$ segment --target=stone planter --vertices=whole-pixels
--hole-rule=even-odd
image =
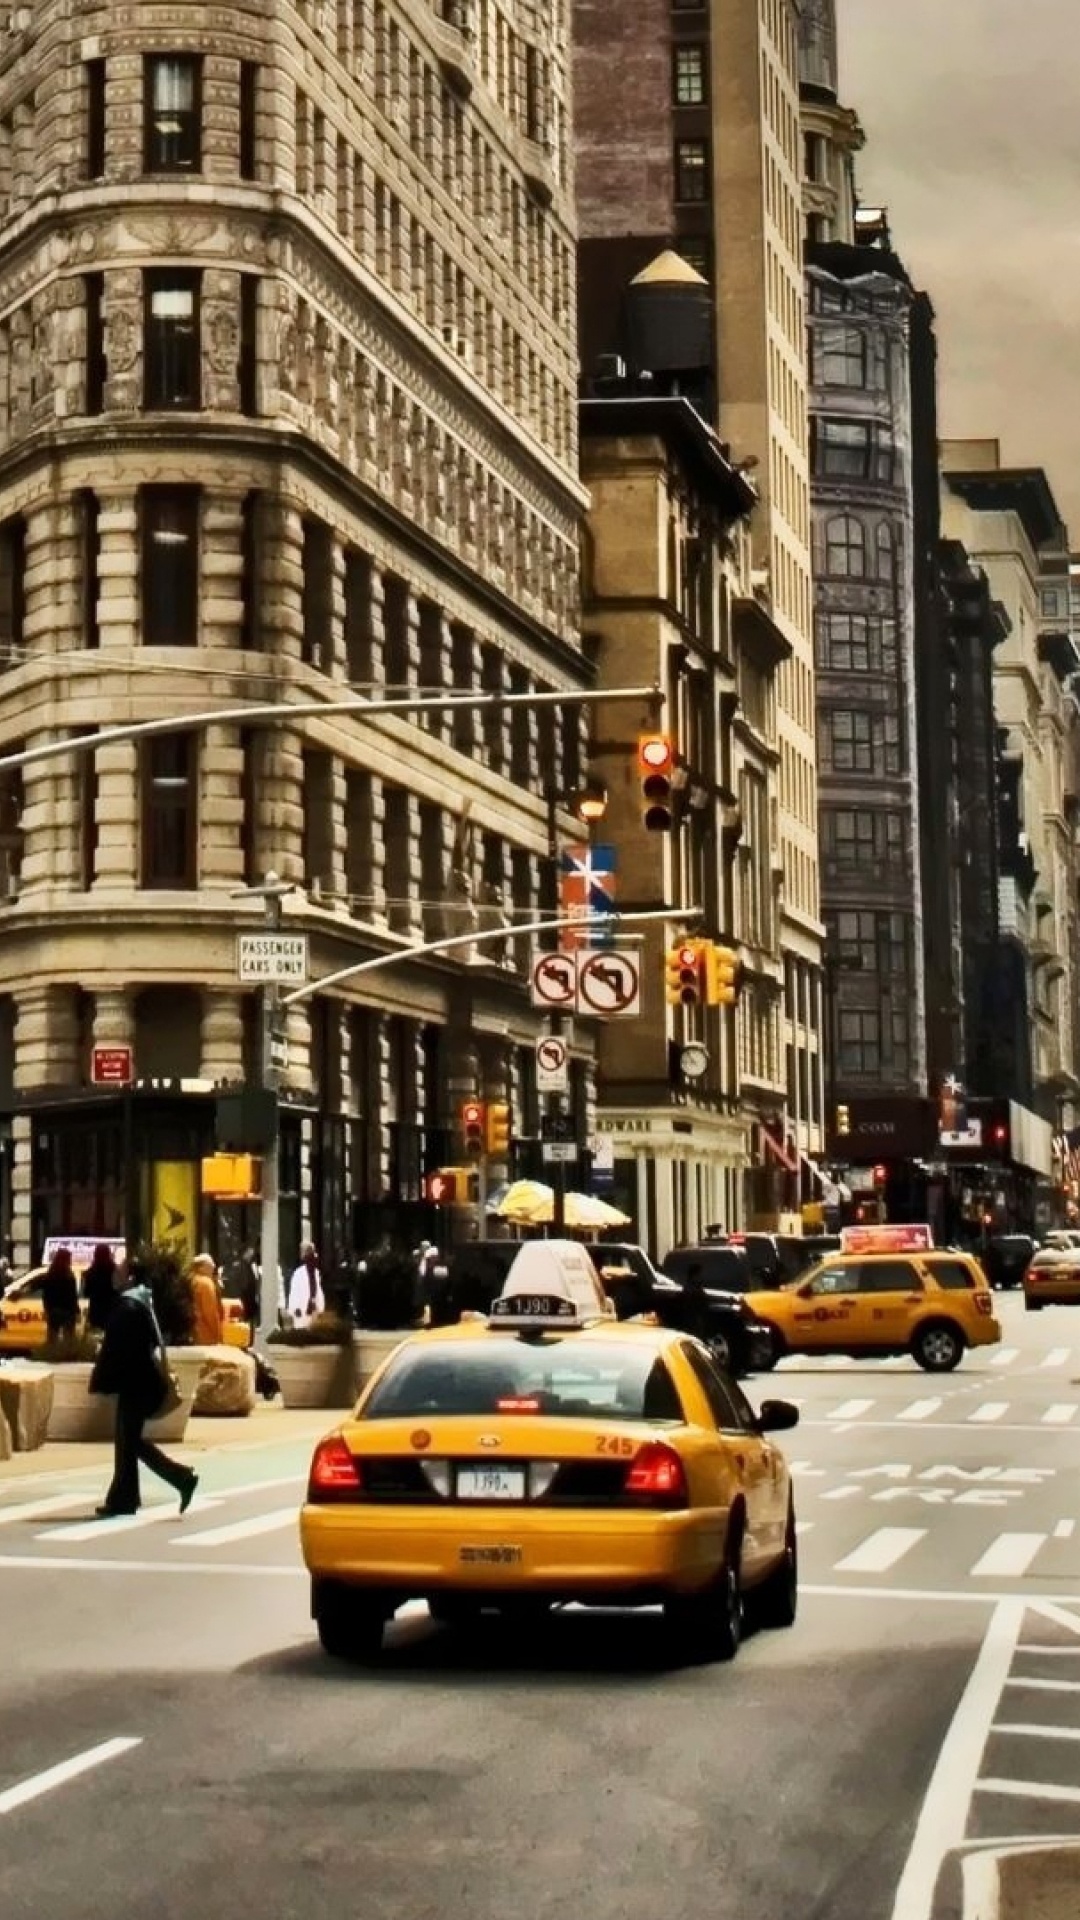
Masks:
[[[267,1359],[279,1379],[283,1404],[287,1409],[306,1408],[334,1409],[351,1407],[356,1400],[351,1347],[338,1345],[293,1345],[282,1342],[267,1342]]]
[[[45,1444],[53,1398],[54,1371],[51,1367],[31,1362],[12,1361],[0,1366],[0,1413],[9,1431],[11,1447],[15,1452],[37,1451]]]
[[[354,1332],[352,1339],[355,1392],[360,1393],[374,1373],[407,1336],[409,1330],[379,1330],[362,1328]]]
[[[48,1429],[48,1440],[108,1443],[114,1438],[115,1402],[113,1397],[89,1394],[89,1381],[93,1368],[90,1362],[73,1362],[55,1366],[53,1400]],[[191,1412],[202,1363],[202,1354],[197,1349],[169,1350],[169,1363],[179,1382],[182,1399],[178,1409],[161,1419],[148,1422],[145,1430],[146,1438],[159,1442],[175,1442],[183,1439]]]

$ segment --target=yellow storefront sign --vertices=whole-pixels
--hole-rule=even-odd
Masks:
[[[152,1238],[154,1244],[192,1252],[196,1246],[199,1196],[199,1168],[196,1162],[156,1161],[150,1167]]]

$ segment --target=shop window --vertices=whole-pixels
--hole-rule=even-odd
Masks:
[[[197,781],[198,765],[196,737],[190,733],[156,736],[144,742],[141,749],[141,886],[151,889],[194,889],[197,884]]]
[[[199,489],[147,486],[140,491],[142,636],[144,644],[168,646],[195,646],[198,639],[199,531]]]
[[[147,55],[144,66],[144,166],[147,173],[199,172],[201,166],[202,58],[188,54]]]
[[[201,404],[200,329],[201,274],[171,268],[149,271],[145,276],[144,399],[147,408],[160,409],[197,410]]]

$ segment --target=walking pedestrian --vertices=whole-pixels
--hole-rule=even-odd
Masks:
[[[221,1289],[217,1277],[217,1266],[212,1256],[203,1252],[193,1260],[189,1271],[193,1300],[193,1319],[192,1344],[199,1346],[221,1345],[224,1340],[224,1312]]]
[[[70,1248],[60,1247],[56,1251],[45,1275],[42,1285],[42,1303],[46,1321],[48,1339],[52,1341],[73,1335],[78,1324],[78,1287],[72,1265]]]
[[[144,1437],[144,1427],[163,1404],[168,1386],[166,1356],[149,1289],[138,1284],[134,1272],[122,1271],[121,1288],[105,1329],[102,1346],[91,1377],[90,1392],[116,1396],[115,1455],[113,1479],[97,1514],[102,1518],[135,1513],[140,1507],[139,1462],[158,1475],[179,1494],[181,1515],[188,1509],[199,1481],[196,1472],[174,1461]]]
[[[250,1344],[254,1345],[260,1327],[261,1305],[262,1273],[259,1255],[255,1247],[249,1244],[243,1248],[237,1267],[236,1285],[244,1316],[250,1327]]]
[[[287,1300],[287,1311],[294,1325],[304,1327],[315,1317],[325,1312],[325,1299],[318,1257],[313,1243],[307,1242],[300,1248],[300,1260],[290,1279]]]
[[[91,1262],[83,1273],[82,1290],[86,1306],[87,1325],[91,1330],[104,1332],[117,1298],[117,1265],[110,1246],[106,1243],[100,1243],[95,1247]]]

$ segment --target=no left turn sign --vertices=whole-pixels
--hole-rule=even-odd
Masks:
[[[536,1071],[538,1091],[552,1093],[566,1091],[568,1084],[568,1054],[566,1042],[558,1036],[542,1036],[536,1042]]]
[[[533,963],[531,978],[531,996],[533,1005],[563,1011],[576,1011],[578,995],[577,969],[574,954],[546,953],[537,956]]]
[[[636,956],[609,950],[592,952],[579,957],[577,986],[581,1010],[602,1017],[630,1017],[638,1015],[641,1009],[641,987],[640,962]]]

